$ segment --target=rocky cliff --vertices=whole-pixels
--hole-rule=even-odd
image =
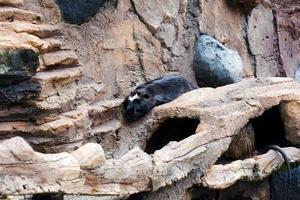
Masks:
[[[227,150],[232,139],[248,122],[275,107],[281,120],[283,137],[276,138],[286,141],[286,151],[292,163],[299,163],[299,149],[292,147],[300,144],[299,133],[300,125],[299,108],[300,94],[299,85],[288,78],[262,78],[267,77],[295,77],[300,67],[300,2],[293,0],[278,1],[274,0],[222,0],[218,1],[196,0],[153,0],[149,1],[133,0],[74,1],[60,0],[0,0],[0,154],[1,160],[0,193],[4,195],[23,195],[47,192],[98,195],[108,199],[128,198],[137,199],[194,199],[194,195],[205,194],[204,188],[223,190],[241,180],[263,180],[282,165],[282,159],[273,152],[263,155],[218,166],[223,153]],[[177,73],[196,85],[194,70],[197,38],[203,34],[213,37],[227,48],[236,51],[241,57],[244,80],[240,83],[218,88],[205,88],[194,91],[167,105],[158,107],[145,118],[131,125],[123,123],[121,109],[122,100],[137,85],[169,73]],[[166,141],[156,146],[149,143],[155,134],[166,134]],[[183,127],[176,142],[168,144],[177,128],[168,128],[179,124]],[[260,188],[269,187],[265,181]],[[255,190],[259,193],[258,188],[247,186]]]

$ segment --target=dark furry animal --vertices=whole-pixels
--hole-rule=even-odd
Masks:
[[[123,104],[123,115],[126,121],[129,122],[135,121],[141,118],[145,115],[155,106],[163,104],[169,102],[173,100],[182,94],[191,90],[196,89],[196,87],[180,76],[176,75],[168,75],[163,77],[150,81],[139,86],[126,98]]]

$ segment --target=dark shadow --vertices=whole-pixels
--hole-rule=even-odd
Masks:
[[[63,200],[64,198],[63,193],[44,193],[42,194],[36,194],[32,196],[31,200]]]
[[[185,118],[171,118],[173,119],[168,119],[164,122],[163,122],[159,128],[151,137],[148,141],[145,150],[146,153],[151,154],[160,149],[166,145],[171,141],[180,141],[194,134],[198,125],[201,121],[199,119]]]
[[[56,4],[57,3],[62,14],[62,17],[64,21],[71,24],[75,24],[79,25],[87,21],[92,17],[94,17],[100,8],[102,7],[106,0],[60,0],[56,0]]]
[[[0,52],[0,104],[4,105],[9,104],[19,103],[25,100],[36,98],[39,94],[41,89],[38,81],[32,78],[35,74],[39,63],[39,59],[38,54],[31,50],[25,49],[19,50],[5,50]]]
[[[264,150],[266,146],[273,145],[277,145],[281,147],[285,147],[289,145],[288,144],[285,138],[284,126],[283,121],[280,114],[279,107],[280,106],[275,106],[266,111],[260,116],[256,118],[249,120],[252,125],[255,131],[255,146],[256,150],[260,151]]]

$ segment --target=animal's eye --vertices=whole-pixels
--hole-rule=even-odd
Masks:
[[[146,93],[144,95],[143,93],[143,98],[148,99],[150,98],[150,95]]]

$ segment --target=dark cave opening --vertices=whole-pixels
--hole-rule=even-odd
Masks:
[[[255,118],[249,120],[249,122],[246,126],[241,129],[240,133],[234,136],[232,142],[229,147],[218,160],[216,163],[218,164],[222,163],[223,164],[231,162],[235,160],[241,160],[252,157],[257,154],[265,153],[270,145],[276,145],[280,147],[285,147],[290,146],[285,137],[284,124],[280,112],[278,105],[267,110],[261,115]]]
[[[148,141],[145,150],[146,153],[151,154],[160,149],[166,145],[171,141],[180,141],[194,134],[198,125],[201,121],[199,119],[189,118],[171,118],[164,121],[155,133],[154,133]]]
[[[255,149],[259,151],[260,151],[264,150],[267,146],[272,145],[277,145],[281,147],[285,147],[289,145],[285,137],[284,124],[280,113],[279,106],[277,105],[264,112],[261,116],[251,119],[250,122],[252,125],[254,129],[255,133]]]
[[[34,194],[31,199],[32,200],[63,200],[64,198],[64,197],[63,193],[59,192],[57,193],[48,193]]]
[[[56,2],[62,14],[62,17],[64,21],[71,24],[75,24],[80,25],[85,22],[89,20],[90,18],[95,16],[99,10],[103,5],[106,1],[107,0],[84,0],[86,1],[80,0],[56,0]]]

